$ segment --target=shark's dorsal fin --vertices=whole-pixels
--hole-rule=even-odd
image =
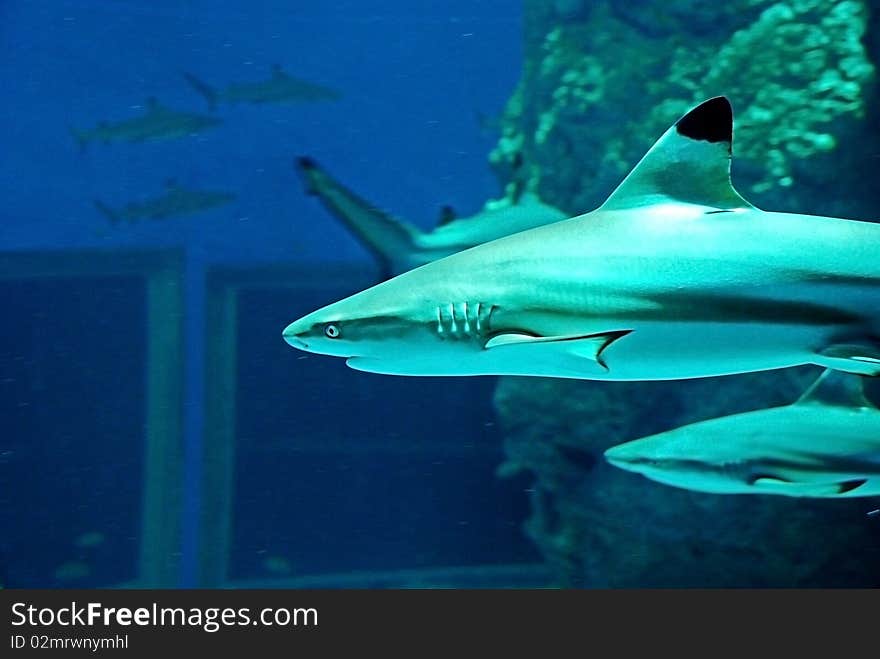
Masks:
[[[831,369],[826,369],[795,403],[796,405],[811,404],[819,404],[858,408],[870,408],[875,407],[864,395],[862,376],[846,373]]]
[[[146,107],[149,112],[155,112],[160,109],[160,105],[157,98],[153,96],[149,96],[145,101]]]
[[[437,223],[437,227],[443,226],[457,219],[457,215],[453,207],[449,205],[444,205],[441,209]]]
[[[733,189],[730,178],[730,164],[732,152],[733,118],[731,105],[726,97],[720,96],[705,101],[680,118],[652,147],[601,207],[604,210],[625,209],[670,202],[694,204],[724,210],[753,207]]]

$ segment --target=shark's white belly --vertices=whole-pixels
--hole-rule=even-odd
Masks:
[[[639,325],[634,331],[609,345],[602,354],[608,370],[597,375],[597,379],[618,380],[656,380],[690,378],[732,374],[788,367],[809,363],[815,354],[811,347],[823,345],[830,335],[828,328],[792,325],[769,325],[750,323],[700,323],[650,322]]]
[[[610,343],[602,352],[598,361],[576,341],[566,341],[481,348],[478,342],[464,343],[453,358],[439,343],[436,350],[402,351],[398,359],[387,357],[376,361],[366,358],[349,360],[349,365],[362,370],[399,375],[513,375],[606,380],[658,380],[706,377],[780,368],[809,363],[813,355],[810,346],[821,345],[827,338],[828,330],[814,327],[773,325],[698,323],[681,324],[655,322],[638,324],[629,333]],[[583,330],[588,334],[596,329],[588,323]],[[623,326],[606,329],[629,329]]]

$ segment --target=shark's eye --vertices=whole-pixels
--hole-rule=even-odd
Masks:
[[[326,337],[333,339],[338,338],[340,334],[340,331],[337,325],[331,323],[324,326],[324,333]]]

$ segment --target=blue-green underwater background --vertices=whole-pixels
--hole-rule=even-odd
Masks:
[[[711,496],[664,487],[606,465],[601,454],[607,446],[700,419],[790,402],[819,374],[815,368],[671,383],[608,383],[530,378],[399,378],[356,372],[339,360],[298,352],[283,342],[280,331],[294,318],[378,281],[380,270],[367,251],[305,191],[294,158],[307,154],[374,204],[429,231],[445,204],[462,216],[526,187],[573,216],[597,206],[663,131],[693,104],[720,93],[731,97],[735,114],[733,182],[757,207],[870,220],[880,218],[878,85],[880,6],[875,0],[734,0],[726,4],[608,0],[334,0],[326,2],[104,1],[0,4],[0,106],[2,222],[0,226],[0,581],[4,587],[347,587],[643,587],[666,586],[877,587],[880,583],[880,525],[874,500],[823,501],[757,496]],[[270,80],[274,67],[335,94],[282,102],[210,102],[185,73],[222,92],[231,84]],[[104,143],[100,126],[140,117],[156,105],[197,116],[197,128],[148,139],[130,135]],[[215,191],[234,198],[197,212],[119,219],[173,189]]]

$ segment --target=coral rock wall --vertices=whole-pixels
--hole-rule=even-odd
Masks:
[[[729,96],[735,108],[735,181],[745,196],[765,205],[798,206],[798,187],[825,188],[829,177],[837,179],[842,166],[866,156],[861,140],[875,75],[864,41],[868,31],[869,10],[858,0],[732,0],[726,3],[639,0],[602,2],[526,0],[526,62],[523,78],[501,118],[502,135],[489,159],[504,183],[516,182],[573,213],[589,211],[600,203],[666,128],[694,104],[719,93]],[[851,211],[865,207],[851,201],[845,204],[825,203],[827,207]],[[858,152],[841,163],[841,144]]]
[[[723,3],[676,0],[666,3],[650,1],[526,0],[526,62],[523,76],[502,117],[500,139],[489,159],[511,195],[525,188],[573,214],[596,208],[664,130],[693,104],[720,93],[730,97],[735,110],[734,181],[741,193],[760,207],[867,219],[880,216],[877,185],[865,185],[865,172],[878,172],[880,150],[874,63],[879,10],[856,0],[733,0]],[[610,383],[532,378],[501,378],[494,402],[505,431],[507,461],[498,469],[501,477],[525,472],[533,476],[532,515],[525,528],[565,586],[880,586],[880,523],[864,514],[877,505],[869,500],[814,500],[764,496],[712,496],[665,487],[606,465],[601,452],[610,445],[701,419],[792,402],[819,371],[813,367],[774,372],[670,383]]]

